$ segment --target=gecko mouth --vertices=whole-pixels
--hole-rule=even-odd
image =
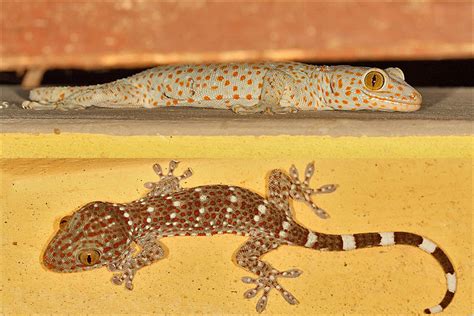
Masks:
[[[362,92],[371,98],[373,98],[382,101],[395,104],[414,105],[421,105],[422,101],[421,95],[419,93],[413,94],[409,98],[412,100],[406,99],[408,100],[396,99],[386,98],[376,95],[368,93],[364,91]]]

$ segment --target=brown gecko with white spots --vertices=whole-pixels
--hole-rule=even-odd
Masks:
[[[58,272],[75,272],[107,266],[110,271],[120,271],[111,280],[117,285],[124,283],[127,289],[133,290],[132,280],[138,270],[164,257],[164,251],[157,239],[174,236],[208,236],[216,234],[236,234],[250,237],[236,254],[236,262],[243,268],[256,274],[258,278],[244,277],[242,281],[256,286],[244,293],[244,298],[253,298],[260,291],[264,291],[256,306],[257,312],[262,312],[266,307],[270,290],[275,288],[289,304],[298,304],[296,298],[278,283],[278,278],[296,278],[303,272],[297,269],[278,271],[259,257],[282,245],[291,245],[326,251],[341,251],[380,246],[407,245],[418,247],[434,256],[443,268],[447,281],[447,291],[440,304],[425,309],[425,313],[435,313],[444,310],[452,300],[456,289],[456,277],[453,266],[444,252],[432,241],[416,234],[404,232],[362,233],[354,234],[332,235],[309,230],[293,220],[290,207],[290,199],[305,201],[321,219],[329,216],[311,200],[312,194],[332,193],[337,185],[325,185],[317,189],[311,189],[308,184],[314,172],[313,162],[306,167],[304,181],[300,181],[296,167],[290,167],[290,177],[280,170],[271,170],[267,199],[242,187],[223,185],[209,185],[192,188],[181,188],[179,182],[193,174],[189,168],[179,177],[172,176],[178,161],[171,161],[168,174],[164,176],[160,165],[153,166],[161,181],[144,184],[150,191],[146,196],[128,204],[117,204],[106,202],[91,202],[61,220],[59,230],[48,245],[43,257],[44,264],[48,269]],[[142,249],[134,256],[134,243]]]
[[[174,106],[185,106],[206,108],[229,109],[241,114],[265,112],[278,113],[287,113],[299,111],[342,110],[400,111],[404,112],[415,111],[421,106],[422,97],[415,89],[405,82],[405,76],[400,68],[388,68],[384,70],[376,68],[344,66],[316,66],[293,62],[285,63],[238,63],[224,64],[160,66],[142,72],[133,76],[102,85],[79,87],[49,87],[33,89],[30,93],[30,101],[25,101],[22,106],[28,109],[81,109],[92,106],[115,108],[148,108]]]

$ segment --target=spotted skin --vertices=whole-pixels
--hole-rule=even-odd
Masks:
[[[113,108],[144,108],[183,106],[224,109],[230,109],[237,113],[246,114],[265,112],[282,114],[300,111],[334,110],[415,111],[421,106],[422,97],[416,90],[406,83],[403,72],[397,68],[382,69],[363,67],[339,66],[316,66],[293,62],[283,63],[245,63],[162,66],[150,69],[130,77],[101,85],[80,87],[50,87],[33,89],[30,93],[30,101],[25,101],[22,106],[28,109],[81,109],[93,106]],[[371,75],[374,70],[383,77],[383,85],[376,90],[369,88],[364,78]]]
[[[61,220],[60,227],[44,252],[43,263],[48,269],[58,272],[73,272],[87,270],[106,266],[111,271],[117,272],[112,279],[113,284],[123,285],[129,290],[133,290],[133,280],[138,270],[163,258],[165,253],[158,239],[175,236],[209,236],[217,234],[235,234],[249,237],[236,253],[235,260],[238,265],[257,276],[241,278],[243,282],[255,286],[244,293],[244,297],[250,299],[262,293],[255,306],[258,312],[264,311],[267,305],[269,292],[275,288],[289,304],[298,304],[297,299],[278,282],[279,278],[296,278],[303,272],[297,269],[279,271],[260,257],[282,245],[300,246],[321,251],[342,251],[379,246],[406,245],[418,247],[433,256],[443,268],[447,281],[447,292],[439,304],[425,310],[426,314],[443,311],[452,300],[456,289],[456,277],[453,266],[446,254],[432,241],[416,234],[404,232],[382,232],[335,235],[312,231],[295,222],[292,216],[289,203],[291,199],[307,203],[319,217],[328,218],[328,214],[311,201],[311,195],[329,193],[336,189],[336,185],[325,185],[317,189],[310,189],[309,183],[314,171],[314,164],[310,163],[306,168],[303,181],[300,181],[296,168],[292,165],[289,175],[280,170],[270,171],[267,198],[239,186],[219,185],[208,185],[191,188],[181,188],[179,181],[193,175],[189,168],[180,176],[176,177],[172,174],[179,162],[171,161],[168,174],[164,174],[157,163],[153,168],[160,178],[159,182],[149,182],[144,185],[151,190],[143,197],[130,203],[120,204],[105,202],[91,202]],[[136,254],[136,244],[140,249]]]

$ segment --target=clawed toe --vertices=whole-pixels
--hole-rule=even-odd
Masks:
[[[162,195],[171,193],[176,191],[180,189],[179,182],[183,180],[192,176],[192,171],[190,168],[186,169],[184,173],[179,176],[174,176],[174,171],[177,167],[180,161],[173,160],[169,162],[168,173],[165,175],[160,165],[158,164],[153,164],[153,169],[158,176],[160,180],[156,182],[145,182],[144,187],[153,191],[148,194],[153,195]]]
[[[257,279],[248,276],[242,278],[242,282],[249,284],[256,284],[256,287],[248,290],[243,294],[246,299],[250,299],[256,296],[259,292],[263,290],[263,294],[262,295],[257,302],[256,307],[257,312],[263,312],[266,307],[268,300],[268,295],[270,291],[274,288],[279,291],[283,298],[291,305],[298,304],[298,300],[289,292],[282,287],[277,281],[277,277],[290,278],[295,278],[301,275],[303,271],[296,269],[287,270],[287,271],[271,273],[266,276],[257,278]]]

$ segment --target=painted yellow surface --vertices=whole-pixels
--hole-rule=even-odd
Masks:
[[[232,262],[232,256],[246,238],[232,235],[205,237],[176,237],[163,239],[169,255],[161,261],[141,270],[134,281],[135,289],[130,292],[109,282],[112,274],[105,269],[69,274],[49,272],[41,264],[41,254],[57,228],[60,218],[88,202],[95,200],[127,202],[145,193],[144,183],[155,178],[151,165],[156,162],[166,165],[170,157],[182,160],[179,171],[191,166],[195,174],[184,183],[186,187],[218,183],[239,185],[264,194],[267,174],[273,168],[287,169],[293,163],[302,169],[308,161],[315,160],[317,170],[312,185],[336,183],[341,186],[332,194],[317,197],[318,204],[330,213],[331,219],[320,220],[303,203],[294,203],[296,220],[308,228],[327,233],[347,233],[400,230],[418,233],[436,241],[452,259],[457,272],[459,289],[452,304],[444,314],[472,314],[472,239],[472,137],[447,138],[369,138],[279,137],[253,138],[245,137],[192,139],[188,137],[156,138],[118,137],[83,135],[4,135],[2,139],[1,240],[1,279],[2,313],[131,313],[208,314],[255,313],[256,299],[245,300],[241,294],[250,287],[240,281],[241,276],[251,275]],[[424,308],[438,304],[447,289],[442,269],[431,256],[417,248],[400,246],[331,253],[286,246],[267,254],[264,259],[281,270],[297,267],[305,272],[297,279],[284,279],[280,282],[299,299],[300,305],[290,306],[276,293],[271,293],[266,314],[291,314],[302,315],[355,313],[364,314],[396,313],[403,314],[421,313]],[[146,146],[139,153],[137,143]],[[150,145],[161,145],[157,150]]]

